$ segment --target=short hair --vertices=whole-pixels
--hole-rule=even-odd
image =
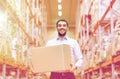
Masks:
[[[60,19],[56,22],[56,26],[58,26],[58,23],[61,21],[67,22],[66,23],[68,27],[68,21],[65,19]]]

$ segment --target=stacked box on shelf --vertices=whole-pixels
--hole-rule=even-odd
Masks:
[[[88,58],[86,54],[83,54],[83,59],[85,63],[83,65],[83,69],[85,70],[89,68],[89,62]]]
[[[113,50],[112,46],[110,45],[107,51],[105,52],[107,53],[106,56],[106,61],[111,60],[112,60],[112,56],[114,51]]]

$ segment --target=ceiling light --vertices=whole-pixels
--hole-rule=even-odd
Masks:
[[[58,11],[58,15],[61,16],[62,16],[62,11]]]
[[[61,3],[62,1],[63,0],[58,0],[58,3]]]
[[[61,10],[62,9],[62,5],[60,4],[58,4],[58,10]]]

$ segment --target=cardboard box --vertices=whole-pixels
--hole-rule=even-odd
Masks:
[[[69,70],[70,68],[71,58],[71,54],[70,47],[67,45],[62,44],[62,45],[49,46],[45,47],[38,47],[32,48],[32,63],[34,71],[34,72],[38,73],[39,72],[45,72],[58,71],[62,71]]]

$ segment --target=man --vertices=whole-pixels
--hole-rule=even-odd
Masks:
[[[80,49],[79,45],[76,40],[73,39],[68,37],[66,34],[67,34],[68,27],[68,23],[67,20],[63,19],[61,19],[57,21],[56,26],[58,33],[58,37],[51,40],[47,42],[46,46],[50,46],[54,45],[65,44],[69,45],[71,48],[71,54],[72,58],[71,67],[70,71],[68,71],[64,72],[66,71],[62,72],[61,71],[59,72],[60,71],[56,72],[51,72],[50,79],[75,79],[75,77],[73,71],[79,67],[81,67],[82,63],[83,63],[82,54],[82,53]],[[74,64],[73,65],[74,61],[74,56],[76,58],[77,62]]]

